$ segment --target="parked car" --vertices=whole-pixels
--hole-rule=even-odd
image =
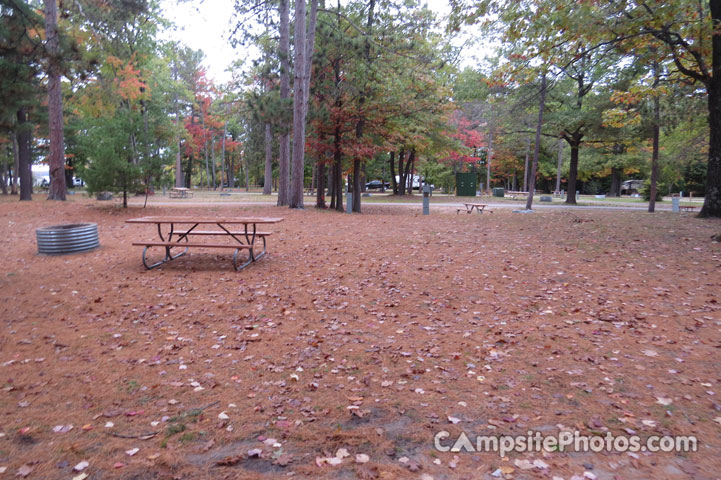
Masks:
[[[365,184],[366,189],[370,190],[372,189],[376,189],[389,188],[390,184],[386,181],[385,183],[380,180],[373,180]]]

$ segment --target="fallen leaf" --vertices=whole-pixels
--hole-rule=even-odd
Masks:
[[[524,459],[517,459],[514,461],[514,465],[522,470],[529,470],[535,468],[533,464],[529,461]]]
[[[30,466],[26,464],[23,464],[18,470],[15,476],[26,477],[33,471],[33,467]]]
[[[355,462],[361,464],[367,463],[370,459],[368,455],[364,454],[356,454],[355,457]]]
[[[83,470],[89,466],[89,462],[88,462],[84,460],[74,466],[73,470],[78,472]]]

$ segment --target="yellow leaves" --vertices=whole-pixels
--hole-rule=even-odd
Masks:
[[[605,110],[602,115],[603,119],[603,125],[608,127],[619,128],[630,126],[634,126],[640,124],[642,119],[640,113],[634,110],[627,110],[620,108]]]
[[[610,100],[614,103],[618,104],[631,105],[636,103],[640,100],[637,94],[631,92],[625,91],[616,91],[611,95]]]

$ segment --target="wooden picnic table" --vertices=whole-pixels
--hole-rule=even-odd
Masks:
[[[190,189],[182,187],[175,187],[170,189],[169,196],[171,198],[190,198],[193,196],[193,192]]]
[[[694,212],[696,210],[697,206],[684,205],[680,205],[682,206],[679,206],[680,211]]]
[[[266,253],[266,237],[272,233],[257,231],[259,225],[279,223],[283,218],[247,217],[233,217],[217,218],[195,217],[144,217],[126,220],[128,224],[147,224],[156,225],[159,240],[151,241],[134,241],[132,245],[145,247],[142,254],[143,265],[148,269],[152,269],[183,255],[192,247],[205,248],[230,248],[235,250],[233,257],[233,265],[236,270],[240,270],[263,257]],[[164,258],[158,262],[149,264],[146,257],[147,251],[153,247],[160,247],[165,249]],[[189,236],[218,237],[229,238],[231,242],[221,243],[189,242]],[[248,257],[241,265],[238,261],[240,250],[247,250]],[[201,225],[215,225],[219,229],[203,230],[196,230]],[[256,242],[259,238],[262,242],[262,251],[256,253]],[[172,254],[171,249],[184,249],[180,253]],[[233,227],[242,226],[238,231],[232,231]]]
[[[475,203],[464,203],[465,211],[466,213],[471,214],[474,210],[474,209],[480,214],[482,214],[487,204]],[[458,208],[457,210],[457,214],[464,210],[464,208]]]

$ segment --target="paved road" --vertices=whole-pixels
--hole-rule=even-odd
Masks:
[[[533,210],[551,209],[572,210],[647,211],[647,206],[635,204],[607,205],[586,205],[574,206],[563,204],[543,204],[539,202],[534,202]],[[164,206],[226,206],[231,205],[254,206],[275,206],[277,202],[265,201],[201,201],[156,201],[150,198],[147,205]],[[415,202],[363,202],[364,206],[391,206],[416,207],[421,210],[423,204]],[[525,208],[523,204],[499,203],[489,203],[486,208],[493,209],[510,209],[517,210]],[[457,209],[461,204],[457,202],[451,203],[430,203],[431,210],[438,208],[447,209]],[[671,211],[671,205],[657,205],[656,210],[661,211]],[[143,206],[143,200],[130,200],[128,204],[134,206]],[[313,204],[308,203],[306,207],[312,207]]]

